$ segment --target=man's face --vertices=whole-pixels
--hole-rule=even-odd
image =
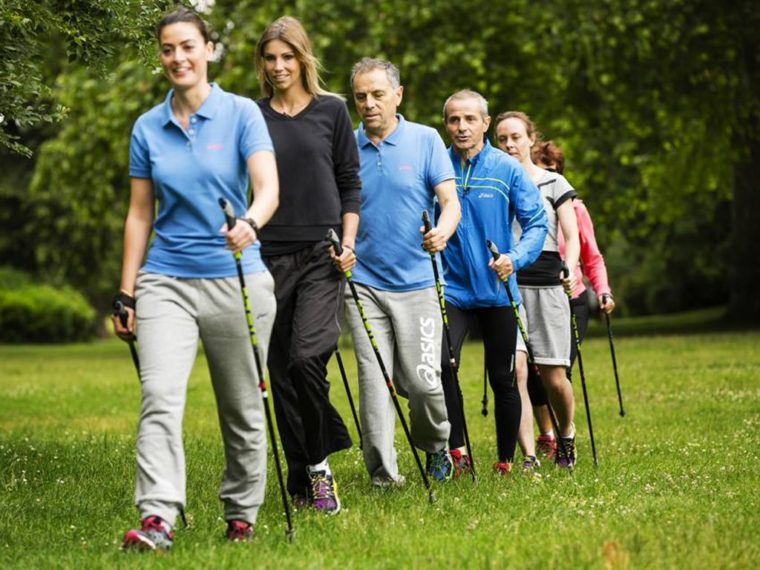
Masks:
[[[367,134],[382,138],[391,133],[395,126],[395,116],[402,99],[403,87],[394,88],[384,70],[376,69],[365,73],[355,75],[352,86],[355,104]]]
[[[482,149],[484,142],[484,137],[490,123],[490,117],[483,117],[479,102],[474,97],[449,101],[446,110],[445,127],[449,138],[457,154],[468,157],[472,156]]]

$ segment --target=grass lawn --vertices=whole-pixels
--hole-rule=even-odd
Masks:
[[[206,363],[200,356],[190,380],[185,422],[190,528],[178,530],[173,552],[163,555],[126,555],[117,549],[124,531],[138,521],[133,496],[135,431],[140,394],[126,345],[114,340],[71,346],[0,346],[0,567],[40,568],[135,567],[198,568],[391,568],[395,567],[540,568],[752,568],[760,562],[760,331],[618,338],[616,347],[627,417],[619,418],[607,338],[589,338],[583,350],[600,465],[593,468],[579,381],[576,385],[580,459],[574,474],[545,465],[540,480],[517,474],[506,480],[489,472],[495,457],[494,411],[486,418],[481,416],[482,348],[474,343],[465,348],[461,374],[469,427],[480,475],[476,486],[467,478],[436,487],[437,502],[430,506],[402,432],[396,431],[401,468],[409,480],[405,488],[380,492],[371,489],[358,446],[330,458],[340,486],[345,511],[333,519],[309,511],[295,513],[296,541],[287,544],[276,479],[271,459],[266,502],[260,513],[256,539],[250,544],[226,544],[216,491],[222,468],[222,450]],[[330,363],[334,397],[351,431],[355,431],[335,362]],[[343,353],[357,398],[353,355],[347,347]]]

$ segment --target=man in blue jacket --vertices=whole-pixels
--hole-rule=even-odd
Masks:
[[[483,337],[487,369],[494,396],[498,459],[494,466],[496,472],[505,475],[511,472],[521,414],[520,396],[514,378],[514,364],[517,328],[515,316],[501,280],[508,278],[508,286],[516,304],[521,301],[513,273],[534,262],[540,253],[547,230],[547,219],[539,191],[526,175],[518,161],[490,145],[486,137],[490,121],[487,102],[479,93],[464,89],[451,95],[444,104],[443,117],[446,131],[451,143],[449,154],[455,174],[457,192],[461,207],[461,221],[443,253],[446,283],[445,298],[456,362],[469,327],[478,321]],[[470,463],[464,448],[462,422],[453,372],[447,358],[442,358],[442,377],[451,427],[449,443],[457,475],[469,469]],[[511,228],[516,218],[523,231],[519,243],[513,243]],[[486,239],[494,242],[502,254],[495,263],[486,245]]]

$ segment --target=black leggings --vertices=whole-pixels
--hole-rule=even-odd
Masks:
[[[572,300],[571,306],[572,311],[576,318],[580,340],[582,343],[588,328],[590,310],[585,292]],[[547,401],[545,393],[538,384],[540,381],[531,367],[529,367],[528,390],[530,399],[533,406],[547,405]],[[577,355],[577,347],[575,341],[574,333],[571,326],[571,341],[570,364],[566,373],[568,380],[572,381],[572,367]]]
[[[498,457],[500,461],[513,461],[521,413],[521,402],[514,374],[514,364],[516,340],[516,321],[512,309],[505,307],[482,308],[462,310],[446,302],[446,307],[456,361],[459,363],[462,346],[471,326],[477,321],[482,332],[488,376],[494,395],[494,411],[496,426]],[[464,446],[462,413],[460,405],[459,393],[449,359],[448,346],[444,337],[442,351],[442,380],[451,430],[449,441],[450,449]]]

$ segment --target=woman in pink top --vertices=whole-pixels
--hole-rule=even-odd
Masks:
[[[592,221],[588,210],[580,199],[574,199],[573,204],[577,220],[580,240],[580,261],[575,270],[575,287],[572,293],[571,308],[576,317],[581,342],[587,331],[590,311],[584,278],[586,277],[597,296],[599,309],[610,314],[614,309],[615,303],[609,286],[605,262],[596,241]],[[551,458],[555,455],[557,445],[543,392],[536,387],[537,378],[530,378],[528,385],[535,418],[539,425],[540,433],[537,442],[537,451]],[[560,148],[551,141],[545,141],[536,145],[533,152],[533,160],[538,166],[562,174],[564,169],[564,157]],[[572,366],[577,354],[575,343],[571,343],[571,364],[567,371],[568,379],[571,379]],[[558,243],[560,256],[564,258],[564,241],[562,232],[558,232]]]

